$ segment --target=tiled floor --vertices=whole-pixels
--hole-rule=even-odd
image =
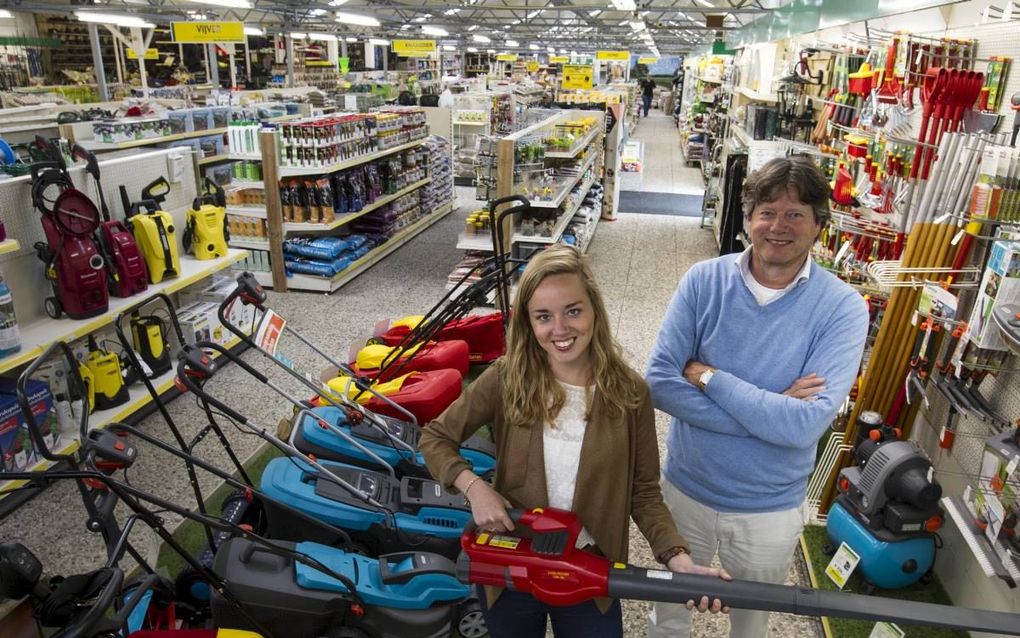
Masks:
[[[653,108],[647,118],[640,118],[636,132],[632,138],[642,143],[643,147],[642,171],[638,173],[622,173],[621,190],[699,195],[703,194],[704,190],[699,168],[693,164],[686,164],[680,152],[680,134],[672,118],[659,110]]]
[[[473,189],[461,188],[460,208],[332,296],[308,293],[270,294],[270,306],[289,320],[290,324],[337,358],[344,358],[352,342],[369,333],[376,320],[421,312],[436,303],[443,294],[447,274],[461,256],[454,246],[464,213],[474,208]],[[613,330],[633,367],[643,371],[664,310],[679,279],[691,264],[716,254],[710,231],[699,228],[697,218],[627,214],[599,227],[589,253],[608,302]],[[104,553],[98,538],[84,529],[84,514],[76,491],[70,482],[56,485],[0,523],[0,540],[21,540],[41,556],[50,574],[97,568]],[[682,166],[676,131],[669,119],[658,113],[642,122],[637,135],[646,142],[646,185],[665,192],[701,193],[700,173]],[[236,366],[227,365],[208,389],[260,424],[271,427],[292,412],[290,406]],[[195,506],[182,462],[145,446],[131,475],[133,484],[189,506]],[[187,395],[169,403],[169,411],[188,438],[205,423],[205,417]],[[819,636],[817,621],[778,614],[773,621],[772,636]],[[325,363],[290,337],[280,344],[298,368],[316,373]],[[648,604],[629,600],[624,605],[626,636],[643,636]],[[228,425],[225,433],[232,446],[243,459],[258,448],[259,439]],[[695,636],[725,636],[727,622],[724,617],[703,615],[696,620]],[[242,355],[301,398],[307,393],[251,352]],[[632,563],[655,564],[641,535],[632,527]],[[227,469],[226,456],[217,443],[208,437],[199,447],[201,456]],[[147,555],[155,556],[155,536],[142,530],[132,538]],[[167,425],[158,417],[149,417],[140,425],[155,436],[168,437]],[[667,425],[665,415],[658,414],[657,423],[662,447]],[[798,565],[791,573],[790,582],[800,584],[806,582]],[[201,482],[208,488],[216,482],[206,475]],[[164,518],[172,526],[177,520],[167,514]]]

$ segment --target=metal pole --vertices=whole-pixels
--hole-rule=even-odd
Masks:
[[[218,67],[218,57],[216,53],[214,44],[207,44],[207,55],[209,60],[210,78],[214,89],[220,88],[220,83]]]
[[[104,66],[98,32],[98,24],[90,21],[87,26],[96,78],[99,97],[101,102],[105,102],[109,101],[109,95],[106,83]]]
[[[235,63],[234,46],[230,44],[229,54],[228,58],[230,67],[230,89],[236,89],[236,74]]]
[[[348,44],[345,39],[340,39],[340,53],[341,57],[348,57]]]
[[[114,41],[115,63],[117,72],[118,84],[124,84],[123,74],[123,46],[121,42],[115,38]]]
[[[244,44],[244,54],[246,73],[246,88],[251,90],[252,86],[252,81],[250,59],[250,52],[247,37]]]
[[[203,47],[206,79],[207,84],[211,82],[211,74],[209,60],[209,50],[207,46]]]
[[[287,74],[286,86],[290,88],[294,87],[294,52],[293,39],[289,33],[285,36],[286,50]]]

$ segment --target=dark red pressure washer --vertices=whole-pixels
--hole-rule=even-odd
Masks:
[[[93,178],[98,194],[102,219],[96,237],[98,243],[106,258],[108,269],[109,293],[116,297],[128,297],[145,291],[148,286],[148,272],[144,259],[132,234],[124,222],[112,219],[102,190],[98,160],[93,153],[76,143],[72,150],[72,156],[76,159],[83,159],[86,163],[86,172]]]
[[[463,582],[501,587],[530,594],[543,603],[558,606],[573,605],[598,597],[681,603],[707,596],[733,608],[781,612],[809,616],[831,616],[934,626],[1020,636],[1020,614],[964,608],[783,585],[734,580],[726,581],[715,577],[676,573],[662,569],[648,569],[617,563],[574,547],[582,526],[575,513],[551,508],[529,510],[512,510],[508,513],[515,524],[530,528],[530,539],[516,535],[480,532],[471,522],[461,536],[462,553],[457,562],[457,577]]]
[[[106,264],[92,237],[99,222],[99,213],[94,204],[84,193],[74,188],[59,152],[44,139],[45,149],[50,150],[54,160],[34,163],[31,167],[33,204],[42,214],[42,223],[46,242],[36,242],[34,246],[38,256],[45,263],[45,277],[52,283],[54,295],[45,299],[45,309],[48,315],[55,319],[65,313],[74,320],[93,317],[107,312],[109,300],[106,279],[107,275]]]

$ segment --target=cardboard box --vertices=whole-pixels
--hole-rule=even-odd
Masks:
[[[18,403],[16,392],[16,380],[7,378],[0,378],[0,470],[5,471],[21,471],[32,466],[42,458],[37,452],[28,432],[24,415]],[[60,447],[60,429],[56,425],[56,417],[53,411],[53,399],[48,385],[41,381],[30,379],[27,384],[28,397],[37,423],[51,449],[56,450]]]
[[[213,316],[219,325],[218,308],[227,297],[233,292],[237,285],[235,277],[223,276],[214,276],[207,285],[200,287],[194,286],[180,293],[181,305],[207,302],[212,303],[214,307]],[[256,313],[254,306],[244,304],[235,299],[226,312],[227,319],[234,325],[250,333]],[[224,342],[230,341],[232,337],[228,336]]]
[[[1020,242],[999,240],[992,243],[988,264],[983,276],[969,323],[970,327],[969,340],[977,346],[984,349],[1001,351],[1008,350],[992,317],[992,311],[997,305],[1020,302]]]
[[[205,311],[199,308],[200,303],[194,303],[178,309],[177,313],[186,344],[193,345],[200,341],[207,341],[211,340],[211,335],[209,323],[207,315]]]

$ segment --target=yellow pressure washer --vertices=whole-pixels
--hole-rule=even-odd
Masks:
[[[207,260],[225,256],[228,250],[229,230],[226,215],[226,199],[224,189],[207,177],[204,181],[204,192],[194,199],[192,207],[187,210],[186,226],[182,240],[185,251],[192,254],[199,260]]]
[[[175,227],[171,214],[160,207],[169,189],[169,184],[164,177],[159,177],[144,188],[142,192],[142,200],[130,203],[125,186],[120,186],[120,194],[128,224],[145,259],[151,283],[160,283],[163,279],[179,276],[181,269]]]
[[[152,379],[170,370],[172,364],[167,338],[167,323],[161,318],[153,315],[143,316],[135,310],[130,317],[130,326],[134,350],[138,353],[142,361],[148,366],[151,371]]]
[[[89,351],[84,364],[88,371],[84,376],[88,392],[90,411],[107,409],[122,405],[129,401],[130,397],[122,375],[121,363],[118,355],[107,351],[99,347],[94,337],[90,336],[88,342]]]

